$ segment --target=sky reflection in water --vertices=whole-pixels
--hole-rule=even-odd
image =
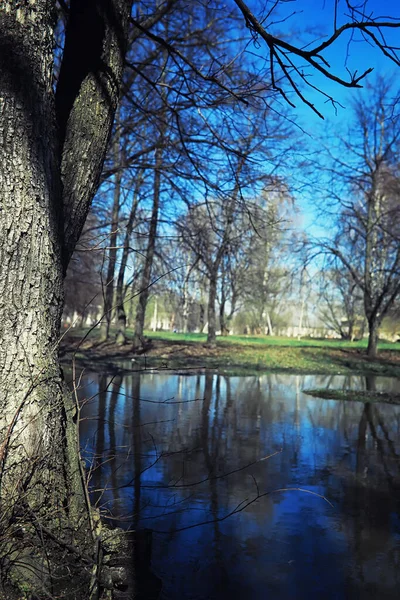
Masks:
[[[400,407],[322,400],[303,395],[302,389],[320,387],[372,387],[394,390],[398,381],[380,378],[366,382],[364,378],[281,375],[263,375],[256,377],[190,376],[159,373],[113,377],[91,373],[82,378],[81,400],[93,397],[82,409],[81,437],[86,457],[95,462],[91,480],[93,500],[114,516],[116,524],[153,530],[152,569],[163,582],[162,599],[199,599],[266,598],[273,594],[282,599],[323,598],[397,598],[400,575]],[[224,516],[266,492],[271,492],[228,519]],[[302,491],[273,491],[288,487],[299,487],[327,497],[333,507],[322,498]],[[278,451],[276,455],[266,460],[259,459]],[[208,521],[212,523],[197,527],[191,526]],[[237,470],[250,463],[256,463],[244,470]]]

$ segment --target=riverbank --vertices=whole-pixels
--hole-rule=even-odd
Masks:
[[[371,390],[330,389],[323,389],[307,389],[302,391],[306,394],[318,398],[342,401],[356,401],[366,403],[385,403],[399,405],[400,403],[400,393]]]
[[[61,359],[64,365],[70,365],[73,358],[81,366],[107,370],[119,369],[123,371],[149,369],[149,368],[186,370],[213,369],[230,374],[242,374],[264,371],[325,374],[348,374],[353,373],[389,376],[400,378],[400,344],[388,343],[380,343],[378,357],[372,360],[366,356],[366,340],[351,343],[334,340],[322,340],[285,338],[236,336],[218,337],[216,348],[211,348],[206,345],[206,336],[201,334],[184,334],[164,332],[146,332],[144,349],[138,353],[132,352],[131,332],[128,332],[128,343],[123,346],[118,346],[113,342],[99,342],[97,329],[91,331],[80,329],[72,329],[65,333],[61,343]]]

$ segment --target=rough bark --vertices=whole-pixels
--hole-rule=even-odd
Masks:
[[[161,171],[162,161],[162,147],[160,143],[155,152],[154,188],[153,197],[153,205],[150,223],[148,243],[142,277],[140,291],[135,320],[135,331],[134,335],[133,348],[140,348],[142,345],[146,308],[149,294],[149,288],[151,281],[151,275],[153,263],[155,248],[158,220],[160,197]]]
[[[132,0],[70,0],[70,15],[66,32],[66,38],[56,95],[56,102],[60,141],[62,146],[61,170],[63,185],[64,262],[67,263],[74,249],[83,227],[93,196],[97,190],[119,98],[124,56],[126,49],[130,11]]]
[[[20,3],[15,0],[5,0],[0,5],[0,232],[0,447],[0,562],[3,582],[9,569],[41,597],[56,596],[66,581],[61,578],[69,571],[69,597],[89,599],[89,581],[93,566],[91,517],[84,486],[77,436],[75,404],[64,383],[58,360],[58,342],[63,301],[63,274],[82,226],[98,180],[118,95],[123,55],[115,50],[116,35],[111,35],[112,26],[107,22],[103,31],[102,65],[107,74],[96,79],[93,65],[83,73],[79,70],[86,59],[83,53],[73,66],[64,59],[64,74],[59,78],[67,84],[66,68],[76,85],[69,90],[71,103],[56,114],[52,76],[52,55],[55,18],[53,0]],[[80,16],[100,10],[95,3],[71,1],[71,23],[78,6]],[[129,2],[116,1],[97,5],[112,4],[120,22],[128,22]],[[74,38],[80,52],[83,33],[90,44],[90,29]],[[79,556],[79,578],[75,579],[77,560]],[[111,90],[111,72],[115,79]],[[73,588],[82,586],[80,593]]]
[[[0,53],[0,88],[2,92],[1,105],[0,143],[2,150],[0,157],[0,229],[3,233],[0,242],[0,436],[0,478],[1,528],[11,545],[0,549],[9,553],[11,547],[16,551],[14,565],[34,549],[37,554],[43,553],[43,544],[31,533],[26,540],[16,541],[15,517],[40,524],[41,529],[73,545],[80,529],[90,532],[79,460],[74,403],[66,389],[58,362],[57,347],[63,303],[63,281],[61,215],[61,186],[57,147],[56,126],[51,77],[53,28],[50,2],[43,1],[15,11],[14,3],[6,3],[0,13],[1,44]],[[49,534],[46,541],[54,543]],[[46,586],[46,581],[37,584]]]

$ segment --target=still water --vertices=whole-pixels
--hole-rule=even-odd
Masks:
[[[400,406],[324,400],[304,395],[302,389],[322,387],[396,389],[397,381],[384,378],[366,381],[362,377],[274,375],[231,377],[213,374],[185,375],[166,373],[133,373],[125,377],[91,373],[83,376],[79,393],[82,404],[81,440],[84,454],[91,467],[92,498],[114,524],[133,529],[152,530],[151,570],[162,582],[161,598],[165,600],[282,599],[394,599],[400,596]]]

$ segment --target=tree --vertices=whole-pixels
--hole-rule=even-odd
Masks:
[[[208,280],[209,285],[208,298],[208,328],[207,343],[212,346],[216,344],[216,304],[218,277],[224,256],[229,252],[229,247],[234,237],[239,236],[233,225],[238,213],[238,197],[239,191],[236,185],[231,197],[226,198],[226,202],[222,201],[210,201],[192,206],[188,212],[186,218],[182,220],[179,226],[185,244],[203,265],[204,273]]]
[[[236,244],[236,248],[230,248],[223,258],[221,265],[220,281],[218,298],[219,308],[219,318],[221,333],[223,335],[228,335],[230,331],[230,324],[235,313],[238,307],[238,300],[240,299],[242,283],[246,266],[246,261],[242,260],[243,254],[237,251],[239,244]],[[229,304],[229,311],[227,314],[227,307]]]
[[[288,232],[292,224],[293,203],[289,193],[283,181],[273,178],[268,189],[264,189],[259,200],[260,205],[254,212],[252,219],[254,230],[249,222],[248,233],[247,257],[248,265],[243,277],[243,290],[242,294],[243,306],[249,318],[248,323],[251,329],[273,336],[273,325],[277,307],[280,302],[284,291],[287,291],[288,276],[290,270],[288,258]]]
[[[148,240],[145,257],[135,320],[135,331],[133,345],[134,349],[142,347],[142,338],[144,326],[146,309],[149,293],[155,248],[157,231],[161,193],[161,176],[163,145],[163,124],[161,127],[160,138],[154,153],[154,173],[153,196],[153,203],[149,227]]]
[[[123,0],[108,2],[82,2],[72,0],[56,94],[53,90],[53,46],[55,17],[54,2],[38,0],[34,3],[2,2],[0,9],[0,68],[2,153],[0,160],[0,228],[6,235],[1,239],[0,308],[1,332],[0,367],[1,402],[1,492],[1,536],[3,541],[0,555],[3,576],[8,569],[16,570],[20,579],[28,578],[22,567],[28,560],[34,573],[41,562],[40,556],[47,551],[53,552],[48,574],[50,580],[37,583],[44,594],[58,577],[66,576],[76,558],[73,547],[93,558],[94,549],[91,525],[78,450],[75,403],[66,388],[58,360],[58,343],[63,302],[63,279],[71,256],[83,227],[90,203],[97,188],[119,94],[130,13],[130,2]],[[94,558],[80,565],[76,586],[84,585],[86,597]],[[30,523],[29,534],[17,539],[20,519]],[[60,559],[67,547],[74,561]]]
[[[109,337],[110,327],[113,309],[114,292],[115,284],[114,280],[115,276],[117,257],[118,232],[121,200],[121,195],[122,172],[118,168],[121,158],[120,138],[119,119],[117,119],[115,132],[113,142],[113,152],[114,164],[116,168],[114,184],[112,209],[111,214],[107,268],[103,294],[104,298],[104,316],[101,325],[100,340],[107,341]]]
[[[219,168],[209,171],[209,182],[215,180],[212,197],[205,196],[205,202],[194,202],[190,205],[185,219],[180,220],[178,226],[184,244],[198,260],[209,283],[208,308],[208,331],[207,344],[214,345],[216,341],[216,304],[218,287],[220,292],[220,316],[222,320],[221,327],[225,328],[224,313],[227,300],[227,284],[229,278],[231,290],[231,298],[236,304],[237,292],[231,287],[237,285],[232,257],[240,255],[241,249],[249,235],[258,225],[262,231],[265,226],[266,211],[259,204],[257,198],[262,188],[269,181],[273,180],[271,173],[279,167],[284,155],[289,156],[291,148],[287,138],[291,139],[287,128],[277,122],[272,112],[267,109],[263,111],[248,111],[244,114],[236,109],[234,118],[229,113],[225,115],[220,137],[234,149],[233,156],[218,145],[212,165],[217,164]],[[270,149],[275,141],[275,149]],[[255,236],[261,235],[256,231]],[[210,158],[214,156],[210,151]]]
[[[356,335],[360,335],[360,329],[363,330],[365,320],[363,314],[363,300],[361,291],[348,270],[344,268],[340,265],[334,265],[332,269],[327,269],[321,273],[321,286],[319,298],[319,310],[320,316],[325,325],[340,335],[342,339],[353,341]]]
[[[88,217],[79,240],[70,261],[64,282],[65,290],[65,297],[63,317],[69,319],[72,323],[77,314],[81,318],[81,326],[87,316],[94,320],[98,318],[99,306],[101,302],[101,280],[100,273],[102,265],[102,238],[99,234],[100,225],[94,213],[89,213]]]
[[[123,345],[126,341],[126,329],[127,319],[124,304],[125,294],[127,286],[125,284],[125,276],[128,259],[131,248],[130,246],[133,230],[136,220],[140,198],[139,192],[142,184],[142,178],[139,172],[136,181],[132,201],[123,239],[123,245],[120,265],[119,265],[116,289],[116,300],[117,322],[118,328],[116,338],[116,344]],[[138,273],[135,273],[134,278]]]
[[[260,37],[265,43],[265,47],[260,46],[262,55],[267,47],[267,64],[272,85],[293,108],[293,96],[311,108],[319,117],[323,118],[322,114],[307,96],[315,90],[327,101],[338,107],[334,97],[316,83],[315,76],[322,75],[322,81],[329,80],[348,88],[361,88],[364,80],[374,69],[369,67],[360,72],[358,68],[350,69],[348,61],[350,44],[360,41],[367,42],[378,49],[397,66],[400,66],[400,59],[395,41],[391,44],[388,39],[388,34],[400,25],[399,19],[391,17],[375,17],[368,4],[368,0],[362,3],[353,4],[347,0],[342,4],[334,0],[322,10],[328,9],[332,27],[331,32],[322,40],[312,32],[311,37],[303,44],[292,43],[280,35],[274,34],[274,11],[280,4],[279,0],[274,3],[271,10],[259,18],[243,0],[234,0],[244,17],[247,27],[252,35],[254,42],[258,45]],[[341,75],[340,68],[332,65],[326,55],[330,48],[337,43],[340,39],[348,41],[343,64],[346,73]],[[285,19],[296,14],[296,12],[286,15]],[[281,25],[282,19],[276,22]],[[359,33],[359,40],[355,37]]]
[[[339,265],[340,270],[346,269],[355,285],[362,292],[365,316],[367,320],[369,333],[367,355],[374,358],[377,352],[378,332],[383,319],[393,305],[400,292],[400,165],[399,161],[400,139],[400,114],[397,97],[383,79],[378,78],[373,86],[369,87],[369,96],[366,100],[358,99],[354,104],[354,123],[345,139],[339,140],[339,148],[331,171],[334,179],[333,193],[338,209],[338,217],[336,235],[332,241],[324,240],[320,242],[325,252],[331,254]]]

